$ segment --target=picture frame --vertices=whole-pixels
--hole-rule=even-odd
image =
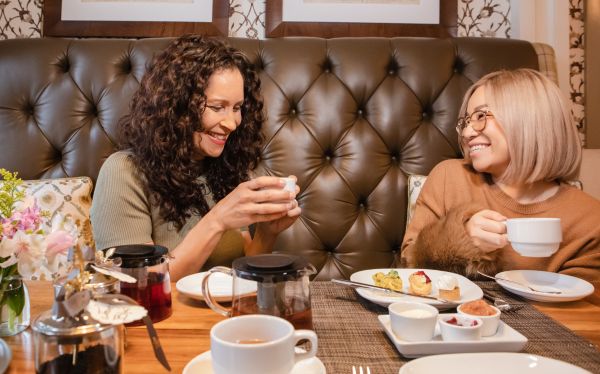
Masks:
[[[143,19],[148,12],[143,12],[148,3],[136,1],[123,0],[117,3],[109,2],[83,0],[45,0],[43,6],[44,23],[43,28],[43,36],[62,37],[129,37],[133,38],[154,37],[173,37],[188,34],[200,34],[210,36],[228,36],[229,8],[229,0],[188,0],[185,6],[173,6],[173,2],[155,2],[153,10],[154,18]],[[78,16],[70,15],[68,20],[63,20],[63,1],[72,3],[77,2]],[[196,12],[210,10],[212,6],[212,15],[203,21],[190,21],[190,8]],[[155,19],[167,15],[165,20]],[[94,12],[98,14],[98,19],[94,18]],[[98,13],[97,9],[103,10]]]
[[[439,12],[438,23],[384,23],[364,22],[361,18],[361,13],[356,11],[356,21],[346,22],[283,21],[284,7],[290,5],[284,0],[265,0],[265,7],[266,37],[305,36],[329,38],[340,37],[383,37],[406,36],[435,37],[455,37],[457,33],[457,2],[453,0],[439,0]],[[343,6],[350,7],[354,5],[344,4],[339,1],[330,1],[329,7]]]

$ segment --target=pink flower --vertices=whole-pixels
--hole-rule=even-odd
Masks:
[[[71,247],[76,243],[73,237],[67,232],[60,230],[51,233],[45,238],[46,252],[46,257],[53,257],[58,254],[65,254],[70,247]]]
[[[30,231],[36,231],[41,223],[41,213],[40,209],[36,203],[32,207],[28,207],[22,211],[14,213],[12,217],[11,217],[13,221],[18,221],[17,226],[19,230]]]

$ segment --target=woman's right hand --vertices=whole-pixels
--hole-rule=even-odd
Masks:
[[[507,218],[495,211],[491,210],[481,210],[473,215],[465,224],[465,228],[473,243],[483,251],[486,252],[491,252],[508,244],[508,241],[506,233],[506,226],[505,222]]]
[[[267,176],[262,176],[242,183],[221,200],[211,209],[207,215],[217,222],[222,230],[234,229],[244,227],[257,222],[262,222],[275,220],[283,217],[287,215],[288,211],[296,207],[295,200],[296,192],[290,192],[283,189],[285,183],[283,179],[279,177]]]

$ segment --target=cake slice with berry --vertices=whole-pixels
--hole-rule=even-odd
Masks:
[[[409,284],[410,292],[419,295],[429,295],[432,290],[432,284],[431,280],[424,271],[419,271],[412,273],[409,277]]]

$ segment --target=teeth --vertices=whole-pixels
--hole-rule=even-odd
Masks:
[[[213,133],[214,132],[209,132],[209,135],[213,137],[221,140],[225,140],[226,139],[226,135]]]
[[[471,147],[470,150],[472,152],[478,151],[480,150],[488,147],[488,145],[479,144]]]

